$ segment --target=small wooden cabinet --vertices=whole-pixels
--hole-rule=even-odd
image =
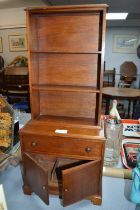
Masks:
[[[29,64],[30,92],[32,119],[25,127],[20,130],[20,134],[23,163],[23,178],[24,184],[23,189],[26,194],[30,194],[34,192],[49,205],[49,194],[58,194],[63,201],[63,206],[66,206],[82,199],[89,198],[96,204],[101,204],[102,190],[102,172],[105,141],[100,126],[102,95],[104,49],[105,31],[105,16],[107,5],[77,5],[75,6],[55,6],[40,8],[27,9],[27,28],[28,42]]]

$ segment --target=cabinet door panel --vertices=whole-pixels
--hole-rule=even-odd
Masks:
[[[63,206],[66,206],[73,203],[83,199],[89,196],[100,193],[99,192],[100,180],[100,161],[91,161],[81,165],[70,168],[62,171],[62,190]]]
[[[43,169],[43,167],[35,160],[29,155],[28,154],[24,154],[24,158],[25,174],[25,178],[26,184],[30,186],[33,192],[34,192],[47,204],[49,204],[49,200],[48,185],[48,172]]]

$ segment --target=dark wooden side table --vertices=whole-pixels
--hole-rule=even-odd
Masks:
[[[110,99],[111,100],[115,99],[124,100],[128,100],[128,119],[130,116],[131,101],[133,104],[133,112],[134,114],[135,105],[137,101],[140,97],[140,90],[138,89],[126,88],[110,87],[107,87],[103,88],[103,96],[106,100],[106,107],[105,114],[109,114]]]

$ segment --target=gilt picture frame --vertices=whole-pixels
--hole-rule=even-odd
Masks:
[[[136,35],[114,35],[113,40],[113,52],[116,53],[136,53],[137,43],[138,38],[137,37]]]
[[[4,52],[3,51],[3,48],[2,37],[0,37],[0,53]]]
[[[9,50],[12,51],[26,51],[27,50],[27,46],[26,35],[10,35],[8,36],[9,40]]]

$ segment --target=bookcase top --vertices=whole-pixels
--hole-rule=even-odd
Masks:
[[[47,13],[64,12],[74,12],[78,11],[83,12],[100,11],[105,9],[109,7],[107,4],[84,4],[80,5],[69,5],[55,6],[51,6],[35,7],[30,7],[25,9],[25,11],[29,11],[31,13],[37,13],[35,14],[42,13]]]

